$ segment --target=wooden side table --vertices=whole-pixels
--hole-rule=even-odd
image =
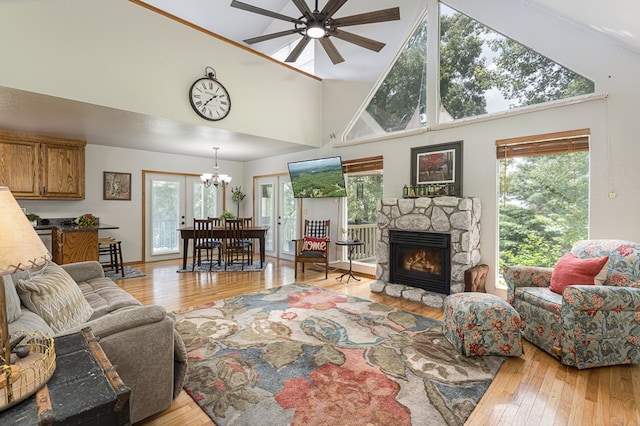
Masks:
[[[22,402],[0,413],[0,425],[130,425],[129,402],[130,390],[122,381],[108,359],[91,331],[88,327],[81,332],[55,338],[54,342],[56,354],[56,369],[50,381],[34,395]]]

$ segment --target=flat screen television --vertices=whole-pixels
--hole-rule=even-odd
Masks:
[[[332,157],[295,162],[289,162],[288,167],[294,195],[295,198],[345,197],[347,195],[345,183],[345,178],[342,169],[341,156]]]

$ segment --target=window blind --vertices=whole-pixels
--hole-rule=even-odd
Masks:
[[[576,130],[535,135],[516,138],[496,140],[496,147],[497,159],[505,159],[519,157],[549,155],[585,151],[589,151],[589,141],[590,129],[579,129]]]
[[[349,160],[342,161],[342,167],[344,173],[357,173],[370,171],[383,170],[383,156],[374,156],[365,158]]]

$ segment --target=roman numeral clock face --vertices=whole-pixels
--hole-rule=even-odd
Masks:
[[[228,93],[224,86],[216,80],[209,78],[200,78],[194,82],[189,91],[190,102],[193,109],[198,115],[207,120],[216,121],[223,119],[229,114],[231,106],[231,101]]]

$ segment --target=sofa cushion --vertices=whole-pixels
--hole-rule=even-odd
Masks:
[[[551,312],[555,314],[560,315],[562,307],[562,295],[550,291],[548,287],[520,287],[515,289],[515,299],[520,300],[543,309]]]
[[[23,309],[22,314],[18,319],[13,322],[10,322],[8,326],[10,335],[26,332],[35,332],[37,331],[53,336],[55,333],[43,319],[35,313],[27,309]]]
[[[553,271],[551,279],[550,290],[561,295],[564,288],[570,285],[594,285],[596,276],[604,269],[606,272],[608,256],[584,259],[579,258],[570,252],[560,258]]]
[[[94,311],[91,320],[98,318],[117,310],[125,307],[136,306],[141,306],[140,302],[120,287],[109,278],[95,278],[83,282],[77,283],[84,297]]]
[[[3,283],[5,292],[5,300],[7,312],[7,319],[9,323],[17,320],[22,314],[22,310],[20,306],[20,299],[18,295],[14,284],[12,278],[8,275],[3,275],[2,278]]]
[[[31,311],[41,316],[54,332],[58,333],[87,321],[93,315],[93,310],[82,294],[78,286],[66,271],[53,262],[49,262],[41,271],[31,274],[28,279],[20,279],[16,286],[18,293],[23,304]]]
[[[591,258],[605,256],[609,256],[608,267],[608,273],[604,285],[613,286],[635,287],[640,289],[640,244],[634,242],[623,240],[583,240],[574,244],[571,250],[572,253],[581,258]]]

